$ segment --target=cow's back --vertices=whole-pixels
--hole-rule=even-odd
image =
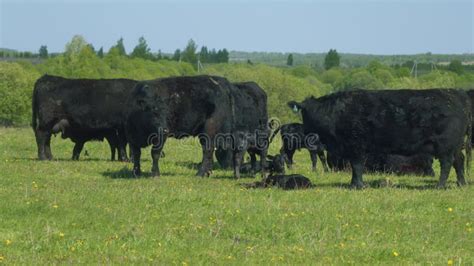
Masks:
[[[127,100],[133,88],[137,82],[133,80],[123,79],[67,79],[53,76],[45,75],[36,82],[34,95],[38,110],[38,118],[41,124],[48,125],[62,119],[67,119],[70,124],[87,128],[105,128],[122,123],[123,118],[122,114]]]
[[[401,90],[340,92],[317,99],[311,98],[304,101],[306,111],[303,116],[306,131],[319,132],[322,142],[330,145],[331,149],[342,150],[347,154],[359,153],[358,150],[379,153],[390,153],[413,154],[418,148],[443,149],[442,145],[462,145],[461,139],[466,133],[467,127],[466,122],[471,122],[471,105],[466,92],[450,89],[432,89],[430,90]]]

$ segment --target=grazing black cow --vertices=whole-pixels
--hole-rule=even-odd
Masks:
[[[427,154],[439,159],[441,167],[441,172],[438,187],[444,187],[452,165],[456,169],[458,185],[465,185],[464,170],[464,157],[462,153],[463,145],[466,145],[467,162],[469,165],[471,153],[471,103],[467,94],[463,91],[451,89],[431,89],[429,90],[408,90],[352,91],[340,92],[318,98],[311,97],[299,103],[293,101],[288,103],[293,110],[302,112],[305,134],[318,132],[322,142],[326,144],[329,153],[333,152],[350,161],[352,169],[351,187],[358,188],[363,187],[362,175],[367,154],[391,154],[412,155],[422,153]],[[470,139],[464,144],[465,136]]]
[[[125,149],[126,143],[123,113],[126,101],[137,81],[125,79],[69,79],[48,75],[44,75],[36,82],[33,94],[32,105],[32,125],[35,135],[38,148],[38,156],[39,160],[52,159],[50,144],[51,135],[62,132],[63,137],[69,138],[76,143],[73,153],[73,159],[78,159],[85,141],[108,139],[112,152],[118,146],[120,160],[127,160]]]
[[[299,150],[303,148],[308,149],[312,163],[312,170],[316,172],[317,160],[317,156],[320,159],[324,169],[324,171],[328,172],[328,165],[327,167],[326,157],[324,153],[326,147],[319,140],[319,136],[316,134],[305,135],[304,132],[303,124],[297,123],[292,123],[288,124],[284,124],[273,133],[270,142],[271,142],[274,136],[280,131],[282,142],[282,146],[280,150],[280,154],[284,155],[285,160],[287,165],[290,170],[293,164],[293,156],[296,150]]]
[[[152,145],[151,153],[152,157],[152,175],[160,176],[159,163],[159,156],[168,137],[181,138],[192,136],[199,137],[203,152],[202,162],[197,174],[199,176],[209,175],[212,168],[213,153],[215,148],[216,138],[219,133],[223,134],[230,133],[233,119],[231,97],[232,85],[224,78],[212,76],[195,76],[191,77],[173,77],[141,82],[136,85],[131,96],[126,127],[127,139],[131,148],[134,162],[133,173],[137,176],[141,174],[140,164],[141,148]]]
[[[218,149],[231,150],[232,154],[234,174],[236,178],[240,178],[240,170],[245,152],[248,152],[251,158],[251,165],[254,172],[257,172],[256,154],[260,155],[260,167],[263,177],[266,171],[265,167],[270,131],[268,125],[267,102],[267,96],[263,89],[258,86],[255,82],[244,82],[242,83],[233,83],[231,94],[233,119],[232,124],[232,141],[222,142],[218,143]],[[216,155],[219,163],[223,159],[219,156],[223,153],[219,151]]]

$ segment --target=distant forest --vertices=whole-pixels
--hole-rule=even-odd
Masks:
[[[381,55],[359,54],[343,53],[339,52],[341,59],[340,66],[348,68],[359,67],[365,67],[372,61],[377,61],[385,65],[402,65],[407,62],[411,61],[423,64],[436,64],[447,65],[454,60],[458,60],[466,64],[474,65],[474,54],[435,54],[429,53],[409,55]],[[229,58],[230,62],[248,61],[249,60],[254,63],[262,63],[275,66],[283,66],[287,65],[287,59],[290,53],[260,52],[252,52],[230,51]],[[323,68],[324,64],[324,60],[327,53],[291,53],[293,56],[293,65],[309,65],[315,68]]]

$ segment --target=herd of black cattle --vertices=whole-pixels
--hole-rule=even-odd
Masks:
[[[72,158],[78,160],[85,141],[107,139],[111,149],[111,159],[127,160],[126,145],[129,144],[134,176],[141,175],[140,161],[141,149],[151,145],[152,175],[160,175],[159,162],[167,138],[198,137],[204,154],[197,175],[202,176],[211,174],[214,154],[222,168],[232,167],[237,178],[243,173],[261,171],[263,177],[268,173],[283,173],[286,165],[291,168],[295,151],[304,148],[309,150],[314,171],[318,156],[325,171],[334,170],[352,169],[351,187],[363,188],[362,175],[363,171],[382,171],[403,174],[411,173],[434,176],[432,166],[433,158],[439,159],[441,170],[438,187],[444,187],[452,165],[456,172],[458,185],[465,185],[464,164],[469,167],[472,137],[472,109],[471,98],[474,102],[474,92],[453,89],[354,91],[338,92],[318,98],[309,97],[302,102],[289,101],[288,105],[292,111],[301,113],[303,124],[298,123],[279,125],[268,119],[266,94],[255,82],[231,83],[224,78],[215,76],[170,77],[148,81],[138,81],[126,79],[68,79],[44,74],[35,84],[32,101],[33,114],[32,121],[40,160],[53,159],[50,144],[52,135],[60,133],[63,138],[69,138],[75,143]],[[273,157],[267,154],[269,144],[279,131],[282,139],[281,153]],[[250,163],[243,163],[246,151],[251,157]],[[260,155],[260,164],[257,163],[256,155]]]

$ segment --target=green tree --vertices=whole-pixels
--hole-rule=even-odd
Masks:
[[[65,55],[68,56],[72,56],[72,57],[76,56],[81,52],[83,48],[87,46],[88,44],[84,38],[80,35],[75,35],[70,42],[67,43],[65,49]]]
[[[209,61],[209,55],[208,48],[206,46],[202,46],[199,54],[199,58],[202,64],[203,63],[208,63]]]
[[[134,57],[145,59],[152,59],[153,56],[152,55],[146,41],[144,37],[140,37],[137,45],[133,50],[131,54],[131,57],[136,58]]]
[[[47,46],[45,45],[41,45],[39,51],[39,57],[42,58],[46,58],[48,57],[48,53]]]
[[[464,70],[464,68],[461,61],[459,60],[452,60],[447,68],[451,71],[460,75],[463,74]]]
[[[164,58],[160,49],[159,49],[155,57],[155,60],[158,61],[164,59]]]
[[[336,50],[334,49],[330,49],[330,50],[326,56],[325,55],[324,63],[325,69],[328,70],[334,67],[339,67],[340,63],[340,57]]]
[[[289,53],[291,54],[288,55],[287,62],[286,64],[289,66],[293,66],[293,54]]]
[[[102,47],[98,50],[97,55],[99,58],[103,58],[104,56],[103,47]]]
[[[181,51],[180,49],[176,49],[172,57],[172,60],[176,61],[180,61],[181,59]]]
[[[196,65],[197,61],[197,54],[196,56],[197,47],[196,42],[195,44],[194,40],[190,39],[188,42],[188,43],[181,56],[182,61],[191,63],[194,67]]]
[[[116,49],[117,47],[117,50],[118,54],[122,56],[126,56],[126,51],[123,43],[123,39],[122,37],[117,41],[116,45],[112,46],[111,49],[115,47]],[[109,51],[110,53],[110,50]]]

